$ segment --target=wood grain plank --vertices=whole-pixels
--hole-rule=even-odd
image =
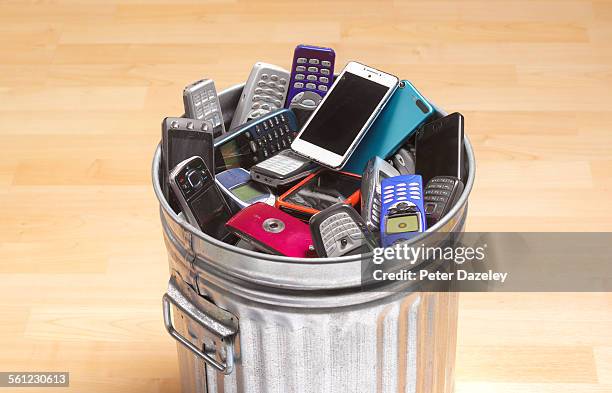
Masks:
[[[71,370],[71,387],[57,392],[178,392],[180,387],[175,343],[163,328],[160,299],[167,286],[168,269],[157,204],[150,185],[150,162],[160,137],[161,119],[182,113],[181,90],[185,84],[207,76],[214,79],[219,90],[246,79],[254,61],[264,61],[288,67],[295,45],[302,42],[335,47],[338,66],[355,59],[410,79],[428,98],[448,111],[461,111],[477,157],[477,176],[469,207],[468,229],[476,231],[611,231],[612,226],[612,125],[612,2],[605,0],[436,0],[334,1],[314,0],[308,4],[326,11],[315,16],[303,12],[303,3],[274,1],[181,0],[180,4],[166,0],[74,0],[8,1],[0,2],[0,209],[0,370]],[[599,393],[612,391],[612,299],[609,294],[461,294],[460,299],[456,389],[457,393]]]

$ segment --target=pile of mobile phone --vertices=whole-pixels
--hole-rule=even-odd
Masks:
[[[222,241],[261,252],[300,258],[337,257],[366,253],[377,247],[389,247],[437,225],[455,206],[463,191],[466,176],[463,140],[463,116],[457,112],[445,117],[408,81],[352,60],[335,76],[335,52],[330,48],[298,44],[288,70],[272,64],[257,61],[250,72],[234,108],[221,107],[213,79],[202,79],[186,86],[183,92],[184,116],[165,118],[162,123],[162,185],[169,206],[186,221],[205,234]]]

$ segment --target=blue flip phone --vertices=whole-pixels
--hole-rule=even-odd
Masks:
[[[424,210],[422,177],[419,175],[401,175],[382,180],[381,188],[382,210],[381,208],[380,231],[381,242],[383,247],[388,247],[397,242],[408,240],[415,235],[426,230],[426,215]]]
[[[348,172],[361,175],[364,170],[369,159],[375,156],[385,159],[398,150],[403,143],[434,113],[433,107],[416,89],[408,80],[402,80],[394,93],[377,118],[361,140],[342,170]]]

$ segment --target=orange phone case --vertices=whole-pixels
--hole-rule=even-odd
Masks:
[[[304,206],[291,203],[284,200],[285,198],[324,171],[332,171],[324,168],[308,176],[287,191],[279,197],[277,199],[275,206],[280,209],[295,216],[296,217],[304,221],[308,221],[311,216],[319,212],[319,210]],[[361,193],[359,186],[359,188],[343,202],[357,208],[360,203]],[[356,178],[361,179],[362,176],[347,172],[337,171],[335,172],[339,174]]]

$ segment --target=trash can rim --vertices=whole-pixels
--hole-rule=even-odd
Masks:
[[[161,161],[161,143],[159,143],[155,151],[152,164],[152,181],[155,194],[160,206],[175,223],[193,235],[207,242],[209,242],[225,250],[251,257],[272,262],[290,263],[294,264],[299,263],[311,265],[314,264],[326,264],[333,263],[354,262],[359,261],[372,254],[362,254],[331,258],[296,258],[262,253],[245,249],[229,244],[223,242],[204,233],[198,228],[181,219],[171,208],[163,194],[160,183],[159,173]],[[458,211],[467,203],[469,195],[473,187],[475,176],[475,159],[473,150],[467,134],[464,137],[464,143],[468,165],[468,177],[462,194],[457,202],[444,218],[421,234],[410,240],[409,244],[414,244],[419,242],[426,238],[432,233],[436,232],[449,221],[454,218]],[[219,93],[220,96],[225,92],[243,86],[239,84],[231,87]],[[445,115],[446,112],[434,106],[439,113]]]

